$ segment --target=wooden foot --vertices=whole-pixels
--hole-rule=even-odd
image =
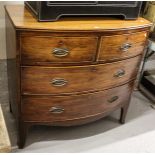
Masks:
[[[124,124],[125,122],[125,120],[127,113],[129,105],[128,104],[126,105],[125,106],[121,108],[120,121],[121,124]]]
[[[12,110],[11,103],[9,103],[9,108],[11,114],[12,112]]]
[[[19,125],[18,133],[19,131],[18,136],[18,142],[17,142],[19,149],[22,149],[24,147],[27,135],[28,131],[30,127],[30,124],[24,122],[20,122]]]

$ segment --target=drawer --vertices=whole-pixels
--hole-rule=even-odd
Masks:
[[[66,67],[37,67],[39,66],[23,67],[21,69],[21,88],[22,94],[67,94],[83,92],[95,91],[102,90],[116,86],[117,86],[126,82],[136,77],[137,72],[139,64],[141,57],[138,56],[131,59],[121,61],[113,63],[101,64],[97,65]]]
[[[94,61],[96,53],[97,43],[97,37],[60,37],[40,36],[24,36],[22,37],[21,38],[21,56],[22,64],[26,64],[31,65],[29,64],[58,63],[70,63],[85,62],[89,62]]]
[[[91,93],[79,95],[59,96],[41,96],[30,96],[23,96],[22,98],[21,111],[22,115],[21,115],[23,120],[26,121],[48,121],[46,122],[62,121],[76,119],[85,118],[83,117],[88,117],[106,112],[111,111],[115,108],[124,104],[128,103],[128,102],[131,92],[133,86],[133,82],[128,83],[130,84],[122,85],[122,86],[107,90],[94,93]]]
[[[135,44],[136,43],[145,42],[147,37],[147,32],[145,31],[141,31],[143,32],[132,33],[121,35],[104,36],[101,38],[101,44],[103,44],[105,46],[116,46],[121,45],[125,43]]]
[[[107,61],[118,60],[126,58],[133,57],[142,53],[144,49],[145,44],[147,36],[147,32],[138,32],[140,33],[135,33],[131,34],[121,35],[105,36],[101,38],[101,42],[99,51],[98,60],[101,61]]]

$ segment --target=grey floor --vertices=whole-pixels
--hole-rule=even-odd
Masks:
[[[1,85],[0,90],[1,95],[0,101],[3,107],[4,112],[10,138],[12,145],[12,152],[39,152],[68,153],[70,152],[75,153],[107,152],[119,152],[117,153],[126,152],[155,152],[155,110],[150,101],[143,96],[140,92],[136,91],[133,93],[129,109],[126,120],[126,124],[122,125],[118,123],[119,114],[119,110],[116,111],[109,116],[105,118],[89,124],[81,126],[65,128],[44,126],[34,126],[29,132],[25,148],[20,150],[17,147],[16,142],[17,132],[14,119],[12,115],[10,114],[8,104],[8,97],[6,77],[6,70],[4,69],[7,65],[3,65],[0,69],[2,75],[0,78]]]

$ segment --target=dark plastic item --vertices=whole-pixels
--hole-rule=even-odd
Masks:
[[[145,71],[141,80],[141,84],[150,92],[154,95],[155,95],[155,70],[151,71]]]
[[[30,9],[33,14],[34,14],[38,21],[54,21],[58,20],[61,16],[79,16],[83,15],[87,16],[98,15],[96,16],[107,15],[116,15],[123,16],[125,20],[126,19],[136,19],[139,15],[142,2],[138,1],[25,1],[25,5]]]

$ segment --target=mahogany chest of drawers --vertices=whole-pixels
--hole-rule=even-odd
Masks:
[[[142,18],[128,21],[124,20],[105,18],[65,18],[55,22],[45,22],[39,23],[28,11],[24,6],[6,6],[6,32],[7,46],[8,68],[8,81],[10,97],[10,109],[15,116],[19,132],[18,137],[18,142],[19,148],[23,147],[25,142],[27,131],[30,126],[37,124],[61,126],[68,126],[79,125],[91,122],[101,118],[109,114],[119,108],[121,109],[120,122],[124,123],[134,84],[143,53],[151,23]]]

